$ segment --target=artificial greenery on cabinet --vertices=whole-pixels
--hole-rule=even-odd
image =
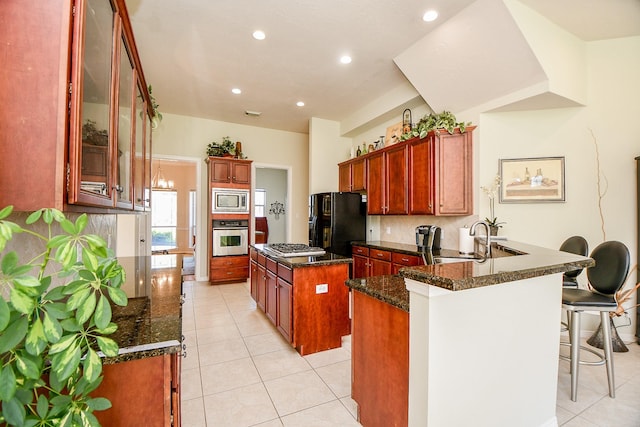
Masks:
[[[10,206],[0,210],[1,291],[0,306],[0,401],[2,408],[0,423],[16,426],[100,426],[93,412],[111,407],[108,399],[90,395],[102,382],[102,359],[99,352],[109,357],[117,356],[119,348],[116,342],[107,336],[118,328],[113,322],[110,301],[120,306],[127,306],[128,299],[121,287],[125,279],[125,273],[101,237],[93,234],[82,234],[88,223],[88,215],[82,214],[73,223],[60,211],[53,209],[42,209],[28,215],[25,227],[7,219],[14,209]],[[38,245],[38,255],[24,262],[15,251],[5,252],[6,244],[22,235],[31,247],[34,240]],[[45,233],[35,231],[39,222],[44,223]]]
[[[407,133],[406,131],[401,135],[400,140],[402,141],[417,137],[425,138],[430,131],[434,131],[439,132],[440,129],[444,129],[452,135],[457,127],[462,134],[466,131],[466,127],[471,125],[471,122],[458,122],[454,114],[448,111],[444,111],[438,114],[431,113],[422,117],[414,127],[412,127]]]

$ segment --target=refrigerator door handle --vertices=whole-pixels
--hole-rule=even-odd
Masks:
[[[313,246],[318,246],[317,243],[318,239],[317,220],[317,215],[316,217],[315,215],[311,217],[311,238],[310,245]]]

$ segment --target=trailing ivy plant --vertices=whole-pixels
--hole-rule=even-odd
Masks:
[[[453,135],[455,128],[459,128],[461,133],[466,132],[466,127],[471,125],[471,123],[458,122],[454,114],[448,111],[444,111],[438,114],[431,113],[422,117],[416,125],[408,132],[401,135],[400,140],[402,141],[417,137],[425,138],[430,131],[434,130],[438,133],[440,129],[445,129],[449,133]]]
[[[0,401],[1,405],[0,424],[19,426],[100,426],[93,412],[110,408],[111,404],[107,398],[89,396],[102,382],[102,361],[98,351],[109,357],[117,356],[119,349],[117,343],[107,336],[118,328],[113,322],[110,301],[121,306],[127,305],[127,296],[121,288],[125,278],[124,271],[100,236],[83,233],[88,221],[85,213],[72,222],[56,209],[41,209],[29,215],[25,222],[27,227],[41,221],[47,224],[40,229],[48,229],[48,233],[42,234],[7,220],[14,207],[8,206],[0,211],[0,288],[5,298],[0,296]],[[40,243],[42,252],[32,259],[22,263],[14,250],[4,254],[6,243],[21,233],[31,235]],[[53,230],[61,230],[57,235]]]

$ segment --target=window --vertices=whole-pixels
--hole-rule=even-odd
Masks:
[[[266,190],[262,189],[256,189],[254,199],[254,209],[255,217],[264,217],[265,215],[266,194]]]
[[[173,190],[152,190],[152,201],[153,205],[152,212],[152,251],[173,249],[177,247],[176,239],[177,219],[177,192]]]

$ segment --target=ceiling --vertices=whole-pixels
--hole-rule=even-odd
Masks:
[[[310,117],[341,121],[360,108],[408,81],[392,59],[470,4],[475,0],[370,0],[362,2],[338,0],[259,0],[126,0],[147,82],[153,86],[153,92],[162,112],[296,132],[307,133]],[[585,41],[590,41],[640,35],[640,0],[519,0],[524,4]],[[439,18],[433,23],[423,22],[422,15],[428,9],[438,10]],[[257,28],[266,32],[266,40],[254,40],[252,34]],[[344,53],[353,57],[352,63],[344,66],[338,60]],[[232,94],[231,89],[237,87],[243,91],[240,95]],[[262,113],[257,117],[245,115],[245,111]],[[304,101],[305,107],[295,106],[298,101]]]

